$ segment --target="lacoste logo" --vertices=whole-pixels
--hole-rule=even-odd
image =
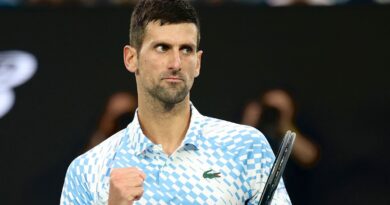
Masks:
[[[203,178],[207,179],[207,178],[209,179],[222,177],[220,175],[220,172],[216,172],[211,169],[209,170],[204,172],[203,174]]]

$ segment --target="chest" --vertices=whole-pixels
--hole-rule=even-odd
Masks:
[[[222,150],[182,150],[169,157],[159,152],[149,153],[140,157],[132,156],[130,160],[123,161],[119,164],[124,167],[137,167],[143,171],[147,176],[144,185],[144,193],[142,198],[134,204],[242,204],[246,199],[249,188],[249,184],[246,180],[246,172],[245,168],[237,157],[237,156],[227,153]]]

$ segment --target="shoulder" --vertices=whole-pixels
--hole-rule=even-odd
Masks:
[[[270,168],[274,159],[274,154],[265,136],[258,130],[250,126],[235,123],[219,119],[208,117],[204,117],[204,125],[202,129],[202,136],[204,137],[204,141],[209,143],[212,148],[218,148],[224,151],[224,153],[233,156],[238,159],[240,162],[253,168],[258,166]]]
[[[109,137],[105,140],[93,148],[88,151],[83,155],[86,157],[91,157],[95,156],[104,157],[107,155],[110,155],[111,152],[115,151],[122,139],[125,137],[127,128],[121,130]]]
[[[70,172],[80,176],[84,174],[88,174],[90,176],[101,174],[101,173],[107,165],[107,163],[114,155],[116,150],[122,139],[125,135],[125,129],[120,131],[108,138],[104,141],[88,151],[74,159],[68,168],[68,172]]]
[[[92,149],[74,159],[68,168],[65,179],[61,196],[61,204],[73,204],[77,202],[76,204],[93,204],[93,201],[97,200],[98,195],[100,190],[107,184],[105,176],[110,168],[110,164],[123,137],[125,137],[125,131],[122,130],[107,139]]]
[[[224,144],[234,144],[234,147],[259,145],[262,144],[268,146],[268,143],[264,135],[257,129],[250,126],[235,123],[215,118],[204,116],[205,120],[205,123],[202,130],[203,134],[209,139],[213,139]]]

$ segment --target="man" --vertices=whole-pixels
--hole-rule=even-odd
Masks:
[[[131,204],[232,204],[257,204],[262,190],[267,179],[274,156],[268,143],[260,132],[253,128],[203,116],[195,108],[190,102],[189,93],[194,81],[200,72],[202,51],[198,50],[200,38],[199,22],[194,8],[184,0],[141,0],[134,9],[130,27],[130,45],[124,47],[124,61],[127,69],[136,75],[139,106],[132,123],[125,129],[115,134],[88,152],[74,160],[68,168],[61,199],[61,204],[108,204],[112,205]],[[283,183],[281,183],[274,197],[274,204],[291,204]]]

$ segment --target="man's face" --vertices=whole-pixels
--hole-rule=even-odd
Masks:
[[[168,24],[161,26],[159,22],[152,22],[147,25],[142,46],[137,54],[137,59],[135,65],[135,72],[140,94],[146,94],[157,100],[166,104],[175,104],[181,102],[187,97],[195,79],[199,75],[200,67],[200,63],[202,51],[197,51],[197,29],[195,24],[190,23]]]

